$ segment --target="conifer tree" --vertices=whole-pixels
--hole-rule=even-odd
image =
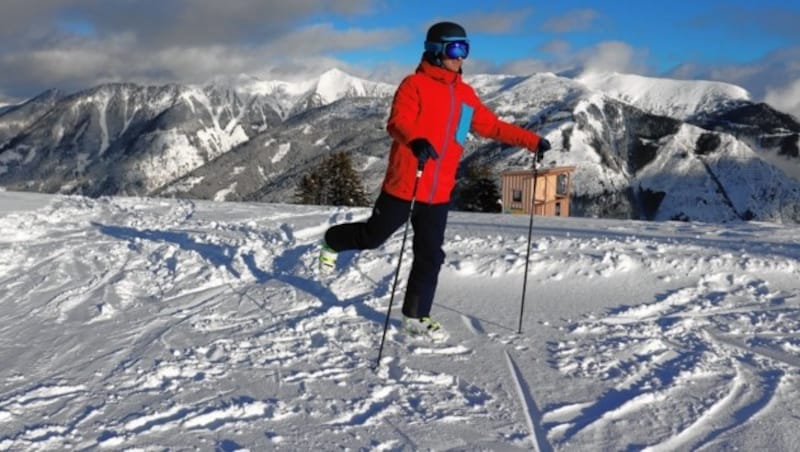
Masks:
[[[322,192],[321,178],[317,169],[315,169],[302,176],[302,178],[296,189],[296,202],[300,204],[322,204],[321,196]]]
[[[500,191],[489,166],[484,164],[475,164],[467,168],[465,179],[460,183],[458,206],[459,210],[478,212],[501,212],[501,206],[498,202],[501,198]]]
[[[295,196],[298,203],[325,205],[348,206],[369,206],[369,200],[360,177],[352,166],[352,161],[349,154],[345,152],[338,152],[329,155],[317,166],[304,175],[297,187]]]

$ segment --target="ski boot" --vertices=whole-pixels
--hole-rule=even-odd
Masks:
[[[434,342],[443,342],[448,338],[448,334],[443,328],[440,322],[434,320],[427,316],[419,318],[406,317],[408,316],[403,315],[403,326],[402,331],[411,337],[420,338],[427,338]]]
[[[338,253],[323,242],[320,251],[319,258],[320,272],[324,275],[328,275],[332,274],[335,270],[337,259]]]

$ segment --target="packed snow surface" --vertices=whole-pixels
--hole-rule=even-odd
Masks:
[[[796,228],[766,223],[654,223],[571,218],[535,218],[522,328],[518,335],[526,257],[529,217],[451,212],[445,249],[447,255],[433,312],[450,334],[445,342],[433,343],[400,334],[398,316],[411,254],[403,262],[382,363],[374,369],[402,237],[401,230],[375,251],[341,253],[337,271],[326,278],[318,273],[315,259],[319,240],[328,225],[366,218],[369,209],[202,202],[137,198],[88,198],[0,192],[0,450],[533,450],[793,450],[800,441],[798,384],[800,379],[800,253]]]

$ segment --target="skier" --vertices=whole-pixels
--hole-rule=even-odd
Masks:
[[[470,45],[465,29],[454,22],[439,22],[428,28],[421,61],[415,72],[404,79],[396,91],[386,129],[393,140],[382,188],[368,221],[335,225],[326,231],[320,254],[322,272],[330,273],[335,268],[337,253],[346,250],[376,249],[410,218],[413,229],[413,260],[402,309],[404,330],[412,334],[426,334],[435,339],[446,337],[440,323],[430,317],[439,272],[445,257],[442,247],[447,220],[449,204],[458,166],[468,132],[473,131],[482,136],[539,153],[538,158],[551,147],[549,141],[532,132],[501,120],[480,101],[473,88],[462,80],[462,63],[468,57]],[[418,166],[423,169],[417,188],[413,212],[410,211]]]

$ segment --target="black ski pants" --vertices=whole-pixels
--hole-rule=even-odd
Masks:
[[[419,318],[429,316],[432,306],[440,269],[445,257],[442,247],[450,203],[436,204],[427,204],[417,201],[411,214],[411,224],[413,228],[413,260],[402,310],[404,315],[414,318]],[[347,223],[334,226],[328,229],[325,234],[325,241],[328,246],[336,251],[373,249],[379,247],[398,229],[407,221],[411,203],[382,192],[375,203],[372,214],[366,222]]]

